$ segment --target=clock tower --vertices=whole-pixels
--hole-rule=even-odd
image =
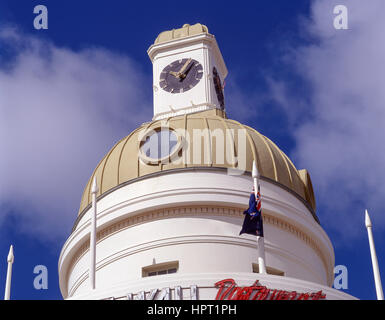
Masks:
[[[160,33],[155,42],[148,50],[148,54],[153,64],[154,120],[164,119],[170,117],[212,109],[216,109],[225,112],[225,103],[223,89],[223,82],[228,72],[214,35],[210,34],[207,27],[198,23],[191,26],[186,24],[181,28]]]

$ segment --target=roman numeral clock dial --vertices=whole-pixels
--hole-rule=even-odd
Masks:
[[[189,58],[184,59],[176,60],[165,67],[161,73],[160,76],[159,84],[162,89],[173,94],[178,93],[182,93],[187,91],[191,89],[198,84],[203,75],[203,68],[201,64],[197,61],[193,59]]]

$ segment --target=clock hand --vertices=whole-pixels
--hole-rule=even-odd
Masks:
[[[192,63],[188,68],[183,74],[180,74],[180,79],[183,80],[187,75],[191,69],[193,65]]]
[[[192,60],[193,59],[189,58],[179,71],[178,73],[179,77],[183,74],[184,70],[185,70]]]
[[[174,77],[179,78],[179,73],[172,71],[168,72],[174,76]]]

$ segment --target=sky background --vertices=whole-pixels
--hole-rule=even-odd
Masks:
[[[298,169],[307,168],[311,175],[317,201],[317,215],[335,247],[336,264],[348,267],[348,289],[344,291],[361,299],[376,299],[367,233],[364,223],[364,209],[368,209],[371,215],[379,264],[385,277],[385,189],[382,184],[385,179],[385,65],[384,61],[385,51],[385,2],[381,0],[362,1],[358,0],[269,0],[225,2],[221,1],[194,2],[182,1],[63,1],[0,0],[0,293],[4,291],[9,245],[13,243],[15,254],[11,299],[61,299],[58,283],[57,263],[61,248],[69,234],[76,217],[83,188],[99,161],[115,143],[142,123],[152,119],[152,65],[146,52],[160,32],[199,22],[208,26],[210,33],[215,34],[229,71],[225,91],[227,116],[253,127],[271,139],[291,158]],[[335,30],[333,9],[339,3],[348,7],[349,30]],[[33,29],[34,5],[46,5],[48,9],[48,30]],[[34,290],[35,265],[47,265],[49,275],[48,290]]]

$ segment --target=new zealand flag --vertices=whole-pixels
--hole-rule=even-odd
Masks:
[[[255,197],[255,193],[253,192],[251,193],[249,201],[249,207],[244,213],[245,216],[242,228],[239,234],[245,233],[263,237],[263,224],[261,208],[261,199],[259,189],[259,185],[258,187],[257,200]]]

